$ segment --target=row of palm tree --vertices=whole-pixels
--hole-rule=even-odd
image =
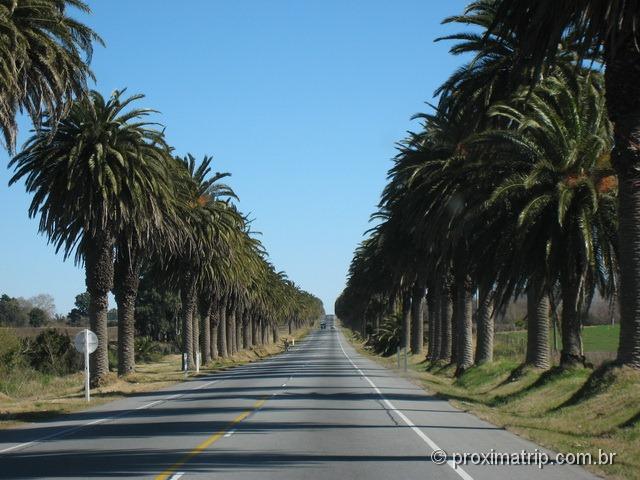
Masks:
[[[16,170],[11,182],[24,181],[28,192],[33,195],[28,215],[39,218],[39,228],[61,252],[85,267],[87,289],[90,295],[89,320],[99,342],[91,363],[91,381],[94,386],[105,382],[108,372],[107,309],[109,291],[114,293],[118,314],[118,374],[125,375],[134,370],[135,305],[141,274],[150,275],[158,284],[179,289],[181,300],[181,340],[187,368],[194,368],[199,351],[204,362],[233,354],[240,349],[276,341],[280,325],[288,324],[290,331],[317,320],[324,312],[320,300],[297,287],[270,264],[263,246],[251,231],[248,219],[237,209],[234,191],[222,182],[228,173],[212,173],[210,156],[198,163],[193,156],[178,157],[167,143],[162,125],[149,121],[155,111],[134,106],[143,95],[124,96],[124,91],[116,91],[108,98],[86,87],[86,79],[92,76],[88,66],[93,41],[101,41],[95,33],[66,14],[69,6],[89,12],[87,5],[77,0],[0,0],[0,23],[8,33],[2,36],[3,88],[0,98],[0,115],[7,149],[11,151],[15,144],[15,112],[22,108],[33,118],[34,133],[9,164]]]
[[[632,202],[639,183],[633,180],[638,130],[633,123],[640,99],[633,75],[640,63],[635,23],[640,13],[636,2],[599,1],[565,2],[502,0],[482,0],[471,3],[462,15],[444,20],[473,28],[438,40],[455,41],[451,53],[471,55],[471,60],[452,74],[437,92],[439,100],[429,113],[418,115],[423,127],[401,143],[368,238],[357,248],[350,268],[347,286],[336,302],[336,314],[353,327],[376,332],[382,319],[399,312],[403,321],[401,345],[421,354],[423,341],[423,316],[427,317],[428,358],[455,363],[458,373],[493,358],[494,317],[516,298],[526,295],[528,340],[525,363],[548,369],[551,359],[549,347],[550,314],[561,326],[562,348],[560,362],[565,367],[584,362],[581,338],[581,320],[596,292],[606,298],[620,298],[621,332],[618,361],[640,368],[640,318],[637,314],[639,245],[634,219],[640,203]],[[611,62],[636,65],[623,76]],[[622,89],[628,96],[624,108],[618,98]],[[625,109],[624,119],[612,105]],[[472,340],[475,315],[477,340]]]

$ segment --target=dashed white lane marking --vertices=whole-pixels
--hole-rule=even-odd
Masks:
[[[127,411],[121,414],[94,420],[90,422],[57,432],[31,441],[18,444],[0,450],[0,454],[6,453],[31,446],[38,443],[72,433],[81,429],[125,416],[134,411],[139,410],[143,410],[164,402],[180,398],[186,395],[184,393],[171,395],[163,399],[146,404]],[[207,386],[223,381],[225,379],[217,379],[195,387],[191,390],[199,390]],[[179,472],[170,478],[180,478],[185,472]],[[274,360],[268,360],[263,363],[271,362]],[[239,369],[238,372],[241,373],[243,369]],[[292,376],[288,378],[291,380]]]
[[[178,472],[174,474],[168,479],[171,480],[177,480],[181,478],[184,474],[186,472]]]
[[[31,441],[18,444],[0,450],[0,454],[10,452],[16,450],[25,448],[44,441],[70,434],[87,427],[97,425],[109,421],[114,420],[127,415],[134,411],[143,410],[167,401],[179,398],[185,395],[184,393],[182,394],[175,394],[165,398],[139,406],[130,410],[128,410],[120,414],[98,419],[67,429]],[[222,380],[218,379],[193,388],[191,390],[199,390]]]
[[[225,438],[231,437],[235,432],[237,430],[233,429],[231,430],[224,435]]]
[[[369,383],[372,388],[380,397],[389,410],[393,411],[396,415],[402,419],[404,423],[408,426],[433,450],[441,450],[437,444],[421,430],[407,417],[400,411],[388,400],[384,396],[380,390],[362,371],[351,359],[344,349],[341,341],[338,335],[337,339],[340,348],[347,359],[357,372]],[[451,460],[447,461],[447,465],[453,469],[459,476],[465,480],[474,480],[471,476],[459,466],[458,466]]]
[[[116,418],[114,417],[107,417],[105,418],[97,419],[86,424],[87,426],[99,424],[104,422],[111,418]]]
[[[159,401],[152,402],[135,408],[135,410],[142,410],[158,404],[161,403],[162,403],[166,400],[157,400]]]
[[[30,446],[38,441],[44,440],[48,438],[53,438],[51,437],[45,437],[39,440],[36,440],[20,444],[7,448],[0,450],[0,454],[1,453],[9,452],[15,449],[26,447]]]
[[[214,380],[198,386],[191,389],[194,390],[199,390],[203,388],[214,384],[219,382],[221,380]]]

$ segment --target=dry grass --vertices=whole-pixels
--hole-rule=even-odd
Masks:
[[[564,371],[556,368],[546,372],[531,368],[523,368],[513,359],[499,359],[491,364],[471,368],[460,377],[455,379],[453,366],[427,363],[422,357],[409,356],[407,377],[427,390],[450,399],[454,405],[494,424],[505,428],[544,446],[559,452],[589,452],[597,458],[598,449],[617,453],[613,466],[587,466],[591,471],[611,478],[640,479],[640,370],[605,365],[595,370],[579,368]],[[397,368],[395,357],[384,358],[371,353],[353,333],[345,329],[344,333],[358,351],[391,368]]]
[[[76,334],[88,327],[75,327],[64,324],[50,324],[42,327],[0,327],[0,330],[7,330],[22,338],[34,338],[44,331],[53,329],[62,334],[67,334],[72,340]],[[117,327],[107,327],[109,341],[117,341]]]
[[[83,373],[61,376],[46,375],[33,371],[15,371],[15,378],[3,379],[5,383],[10,383],[11,389],[6,392],[0,392],[0,429],[14,426],[20,423],[48,419],[61,414],[77,411],[88,407],[84,399]],[[137,364],[136,372],[120,379],[112,372],[105,386],[92,390],[91,407],[130,396],[137,393],[157,390],[185,380],[185,373],[181,371],[181,355],[167,355],[157,362]],[[282,342],[241,351],[231,357],[213,362],[201,369],[200,375],[205,375],[262,359],[282,351]],[[304,337],[311,330],[307,328],[295,332],[292,336],[297,339]],[[195,377],[196,373],[191,373],[188,377]]]

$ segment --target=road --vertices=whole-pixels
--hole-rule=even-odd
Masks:
[[[129,478],[296,479],[454,479],[486,479],[539,478],[564,480],[596,478],[578,466],[556,465],[539,466],[453,465],[453,452],[486,453],[492,450],[503,453],[535,452],[536,445],[451,406],[448,402],[431,396],[396,374],[357,354],[337,329],[317,330],[287,353],[209,377],[194,379],[157,392],[139,395],[65,417],[59,421],[37,423],[0,432],[0,478]],[[449,462],[441,464],[431,458],[432,451],[441,449],[447,452]]]

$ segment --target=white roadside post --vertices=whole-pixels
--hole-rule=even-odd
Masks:
[[[88,403],[90,400],[90,364],[89,355],[97,349],[98,343],[98,339],[94,332],[87,329],[84,329],[77,334],[74,339],[74,346],[77,351],[84,354],[84,368],[85,376],[84,380],[85,386],[85,398]]]
[[[90,385],[89,352],[89,337],[88,333],[89,331],[85,329],[84,334],[84,356],[85,378],[85,398],[87,402],[90,402]]]

